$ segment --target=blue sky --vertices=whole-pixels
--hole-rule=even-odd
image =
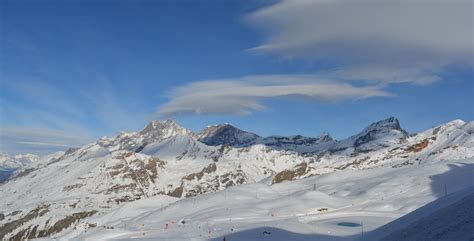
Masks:
[[[196,132],[210,124],[227,122],[262,135],[286,135],[299,134],[315,136],[326,130],[339,139],[356,133],[372,122],[394,115],[408,131],[415,132],[455,119],[474,120],[474,104],[472,26],[469,0],[442,1],[346,0],[339,4],[328,1],[287,0],[281,1],[122,1],[1,1],[0,21],[0,150],[10,153],[28,152],[45,153],[87,143],[105,135],[111,136],[121,131],[137,130],[153,119],[173,119]]]

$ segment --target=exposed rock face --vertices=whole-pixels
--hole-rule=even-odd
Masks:
[[[202,131],[202,132],[199,136],[198,140],[208,145],[215,146],[219,145],[242,146],[247,146],[260,137],[256,134],[240,130],[229,124],[222,124],[220,125],[211,126]]]
[[[183,177],[183,180],[189,180],[187,181],[196,180],[201,180],[201,179],[204,175],[204,174],[208,173],[212,173],[216,171],[216,165],[215,163],[211,163],[212,164],[208,164],[210,165],[206,167],[201,170],[200,172],[192,173]]]
[[[166,139],[175,136],[179,135],[188,136],[195,136],[192,132],[180,126],[175,122],[171,120],[164,121],[153,121],[148,124],[143,130],[138,133],[143,136],[146,142],[150,143],[154,141]]]
[[[181,198],[183,193],[183,187],[181,186],[167,193],[167,195],[174,197]]]
[[[324,150],[328,147],[335,143],[335,142],[329,134],[330,133],[323,133],[321,136],[316,138],[312,137],[307,137],[299,135],[287,137],[275,136],[266,137],[259,140],[259,144],[263,144],[277,150],[289,150],[297,152],[303,154],[308,153],[319,152]]]
[[[155,158],[143,161],[138,159],[132,160],[128,162],[111,167],[109,173],[112,178],[120,178],[124,180],[128,180],[129,184],[122,185],[118,184],[114,186],[107,190],[107,192],[113,192],[118,193],[126,190],[130,192],[138,192],[137,195],[143,194],[146,195],[142,189],[148,189],[154,184],[157,177],[157,161],[161,161],[158,159],[153,159]]]
[[[241,130],[229,124],[224,124],[218,125],[211,126],[202,131],[198,139],[201,142],[207,145],[214,146],[223,145],[235,147],[247,147],[253,145],[262,144],[277,150],[292,150],[300,153],[313,152],[320,149],[318,146],[326,146],[334,141],[328,132],[323,133],[318,137],[307,137],[299,135],[291,136],[279,136],[261,137],[253,133]]]
[[[20,218],[7,223],[2,225],[0,228],[0,238],[3,238],[2,239],[9,233],[23,224],[31,220],[42,216],[48,212],[49,212],[49,206],[51,205],[41,205],[30,211],[27,214]],[[19,240],[21,239],[16,239]]]
[[[339,141],[335,141],[327,132],[323,133],[318,137],[307,137],[299,135],[291,136],[279,136],[261,137],[253,133],[246,132],[227,124],[212,126],[204,130],[199,136],[198,140],[208,145],[214,146],[221,145],[228,145],[234,147],[245,147],[258,144],[262,144],[277,150],[289,150],[297,152],[301,154],[318,153],[330,150],[334,152],[342,151],[348,148],[353,148],[357,152],[367,152],[386,147],[394,143],[401,143],[408,137],[408,133],[400,127],[398,119],[391,117],[384,120],[372,123],[360,133],[347,139]]]
[[[328,132],[323,132],[317,139],[319,143],[324,143],[333,142],[334,140]]]
[[[378,149],[381,147],[386,147],[393,143],[399,143],[404,141],[408,137],[408,133],[400,127],[399,120],[393,117],[373,123],[366,128],[358,135],[357,135],[353,144],[355,150],[361,152],[365,152]]]
[[[94,215],[98,211],[92,210],[94,211],[87,211],[75,213],[67,216],[56,222],[52,226],[47,225],[47,227],[42,227],[45,229],[40,229],[40,227],[38,224],[30,229],[26,229],[19,231],[16,235],[12,236],[9,240],[13,241],[20,240],[25,240],[39,238],[49,237],[54,234],[58,233],[67,228],[78,221],[87,217]]]
[[[414,152],[419,152],[425,148],[429,145],[429,141],[428,139],[424,139],[424,140],[418,143],[408,147],[407,150],[407,151]]]
[[[148,124],[144,129],[138,132],[127,133],[123,132],[116,137],[110,138],[105,137],[100,139],[97,143],[103,147],[113,151],[116,150],[121,150],[134,151],[138,153],[142,151],[149,143],[154,143],[161,142],[174,137],[179,136],[184,136],[192,138],[196,138],[195,134],[189,130],[182,127],[175,122],[171,120],[164,121],[153,121]]]
[[[204,168],[199,172],[188,175],[182,178],[181,188],[182,186],[185,193],[185,197],[190,197],[198,195],[204,193],[208,192],[212,192],[224,189],[228,187],[242,184],[246,183],[248,178],[244,172],[240,169],[235,170],[227,172],[223,174],[216,174],[217,166],[215,163],[211,163],[210,165]]]
[[[281,183],[279,182],[287,181],[291,181],[301,177],[305,174],[307,173],[308,168],[308,164],[306,163],[301,163],[296,166],[291,170],[285,170],[275,175],[272,181],[272,184]]]

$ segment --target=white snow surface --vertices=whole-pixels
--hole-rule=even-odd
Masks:
[[[192,198],[171,201],[165,196],[159,196],[125,205],[105,215],[91,218],[87,221],[115,228],[111,230],[100,228],[87,230],[79,229],[64,234],[62,238],[76,240],[221,240],[225,237],[230,240],[376,240],[400,229],[409,228],[410,222],[405,222],[391,229],[387,228],[383,229],[382,235],[372,235],[383,225],[440,198],[443,207],[474,193],[472,178],[474,159],[427,164],[420,168],[407,167],[397,168],[382,168],[367,170],[347,170],[269,186],[265,182],[232,187],[220,192],[200,195]],[[440,205],[409,219],[415,221],[438,210]],[[449,187],[447,195],[439,192],[437,185],[445,185]],[[338,225],[345,222],[364,225],[360,227],[346,227]],[[455,222],[456,216],[443,215],[444,222]],[[473,235],[465,228],[462,233],[466,238]],[[466,210],[472,209],[472,203],[464,203]],[[391,238],[386,240],[419,240],[421,239],[405,239]],[[273,233],[269,236],[263,236],[265,231]],[[422,230],[428,234],[434,230]],[[467,216],[472,225],[472,216]],[[313,192],[313,183],[317,188]],[[184,225],[179,222],[185,220]]]
[[[19,154],[12,157],[9,155],[5,153],[0,153],[0,169],[17,169],[25,166],[33,162],[37,161],[39,157],[37,155],[31,154]]]
[[[339,142],[327,141],[311,147],[318,152],[303,154],[298,151],[275,149],[263,144],[257,144],[245,147],[234,147],[225,145],[209,146],[199,142],[199,136],[171,121],[152,122],[140,132],[122,133],[115,137],[105,138],[80,148],[39,158],[18,171],[6,182],[0,185],[0,212],[6,216],[0,223],[0,237],[7,240],[17,235],[38,235],[31,230],[48,230],[56,223],[77,213],[94,211],[91,216],[79,219],[67,227],[42,238],[66,240],[224,240],[278,240],[395,240],[403,236],[403,240],[417,240],[415,236],[409,237],[411,224],[426,228],[426,223],[435,223],[440,216],[446,216],[446,221],[469,225],[473,222],[473,216],[449,215],[458,206],[469,209],[468,201],[473,192],[474,140],[474,122],[453,121],[410,136],[397,129],[385,129],[385,125],[393,125],[395,121],[390,120],[378,124],[374,123],[359,134]],[[10,223],[28,216],[31,211],[43,205],[47,205],[47,211],[40,216],[26,220],[1,237],[2,231]],[[354,145],[355,141],[369,132],[373,133],[360,150]],[[454,236],[441,234],[434,237],[471,237],[461,226]]]

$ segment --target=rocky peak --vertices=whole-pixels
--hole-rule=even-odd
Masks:
[[[198,140],[208,145],[222,145],[241,146],[245,146],[260,137],[253,133],[244,131],[237,128],[231,125],[232,124],[222,124],[210,126],[203,130],[199,135]]]
[[[172,120],[168,120],[162,121],[154,120],[149,123],[144,129],[139,132],[142,135],[147,139],[151,138],[154,139],[164,139],[175,136],[179,135],[188,136],[193,136],[192,132],[179,125],[174,121]]]
[[[356,150],[364,151],[368,151],[376,149],[383,147],[387,145],[392,142],[399,142],[403,141],[408,137],[408,133],[403,129],[400,126],[398,119],[394,117],[389,117],[389,118],[376,122],[372,123],[359,134],[353,137],[355,139],[353,144]]]
[[[315,150],[320,150],[319,145],[322,144],[333,143],[334,141],[332,137],[327,133],[322,133],[319,138],[311,137],[306,137],[301,135],[287,136],[271,136],[263,138],[256,134],[238,129],[230,124],[220,124],[207,127],[198,135],[198,140],[205,144],[214,146],[221,145],[228,145],[236,147],[244,147],[257,144],[261,144],[280,150],[290,150],[300,152],[311,152]]]
[[[333,142],[334,140],[328,132],[324,132],[322,133],[317,137],[318,141],[318,143],[320,143]]]
[[[162,121],[154,120],[145,126],[141,131],[137,132],[122,132],[118,135],[114,137],[110,138],[104,137],[97,141],[97,144],[111,151],[123,150],[140,152],[148,145],[152,143],[156,143],[161,142],[168,139],[179,136],[186,136],[184,137],[195,139],[195,134],[189,130],[177,124],[175,121],[169,120]]]
[[[371,124],[366,128],[364,129],[363,133],[366,133],[372,131],[386,131],[395,130],[404,131],[400,126],[398,119],[394,117],[389,117],[389,118],[375,122]]]

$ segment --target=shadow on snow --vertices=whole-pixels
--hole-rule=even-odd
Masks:
[[[262,227],[239,231],[225,235],[226,241],[240,240],[249,241],[286,241],[290,240],[295,241],[317,241],[321,240],[328,241],[364,240],[365,241],[382,239],[392,234],[402,232],[401,230],[412,225],[421,225],[418,223],[423,222],[422,218],[434,213],[441,212],[443,209],[450,208],[452,212],[456,211],[456,203],[473,196],[474,190],[474,164],[450,164],[448,171],[430,177],[431,181],[431,189],[433,193],[438,199],[402,217],[366,233],[362,237],[359,235],[341,237],[321,234],[305,234],[297,233],[282,229],[273,227]],[[220,241],[224,240],[224,236],[209,240],[216,241]],[[462,190],[466,190],[469,192],[458,192]],[[446,223],[452,220],[445,220]]]

